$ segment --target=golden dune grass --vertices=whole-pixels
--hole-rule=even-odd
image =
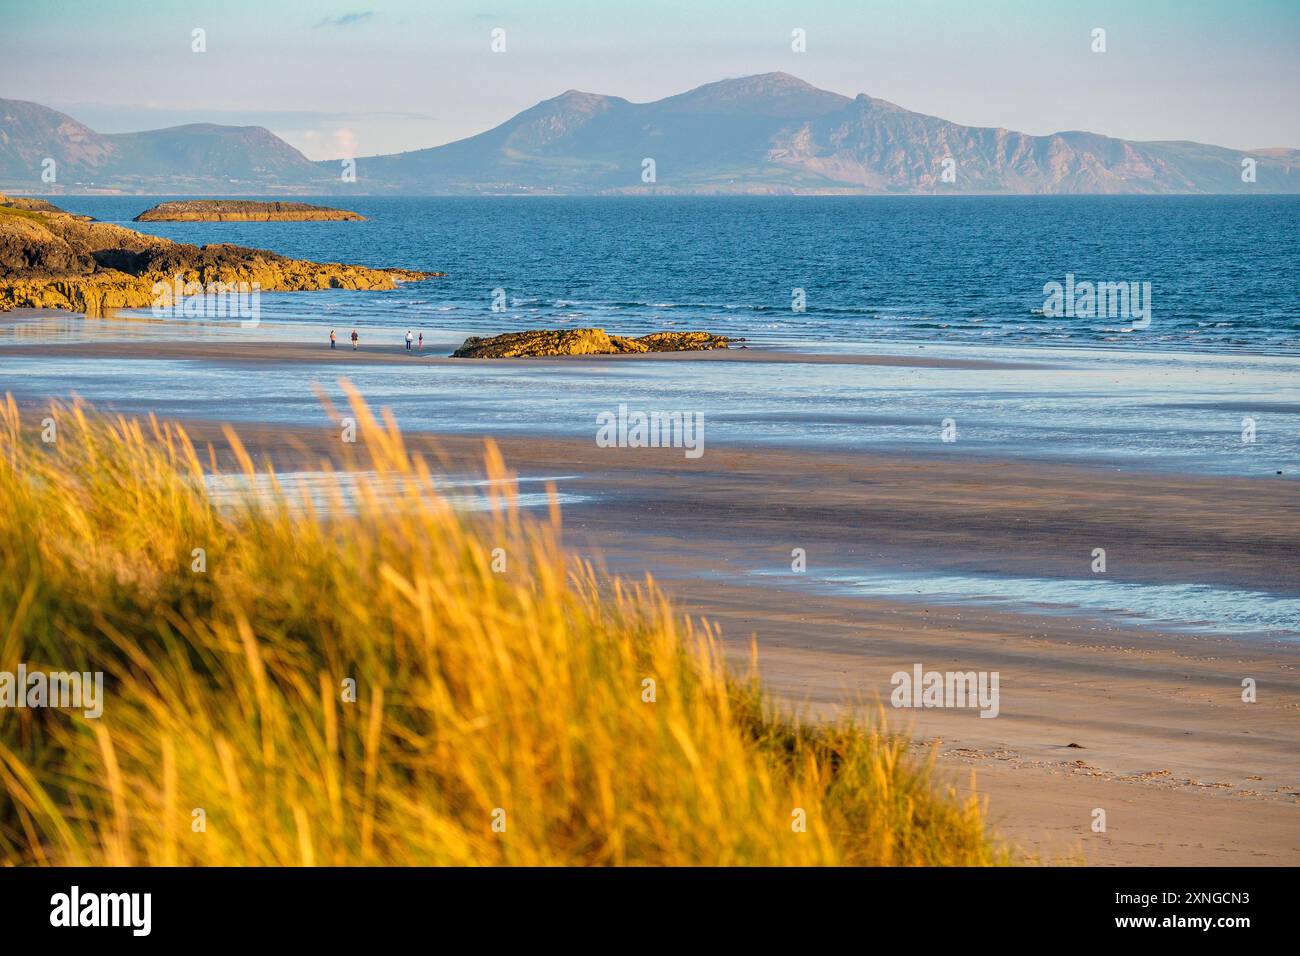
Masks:
[[[204,464],[179,426],[100,417],[80,405],[52,406],[58,441],[45,445],[9,399],[0,415],[0,670],[104,671],[107,697],[99,720],[75,710],[0,709],[0,863],[84,865],[630,865],[989,864],[1008,858],[985,837],[979,805],[938,791],[899,738],[849,723],[809,730],[771,711],[755,681],[728,677],[711,630],[677,615],[651,582],[630,588],[564,556],[557,508],[546,522],[522,517],[506,492],[486,515],[466,518],[427,490],[429,468],[407,452],[392,420],[379,421],[353,396],[358,439],[379,477],[405,486],[400,502],[382,501],[360,480],[351,509],[278,500],[219,511],[203,489]],[[505,549],[507,570],[491,570],[494,548]],[[196,547],[206,551],[206,572],[192,571]],[[343,699],[347,680],[355,681],[355,702]],[[646,679],[654,680],[654,702],[644,701]],[[490,469],[505,473],[490,447]]]

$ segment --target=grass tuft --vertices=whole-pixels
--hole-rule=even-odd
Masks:
[[[0,865],[977,865],[1009,862],[986,836],[979,804],[937,790],[928,767],[909,758],[906,741],[864,724],[805,727],[773,711],[756,680],[729,676],[714,631],[675,612],[653,583],[610,582],[563,553],[557,507],[546,522],[522,516],[507,492],[484,518],[460,515],[429,490],[430,469],[408,453],[390,418],[379,422],[354,394],[352,412],[376,478],[335,491],[334,507],[272,499],[222,511],[204,491],[204,464],[182,428],[171,424],[104,417],[79,404],[52,406],[58,441],[43,445],[9,398],[0,411],[0,669],[105,672],[103,717],[68,709],[0,709]],[[405,488],[398,502],[382,498],[373,485]],[[494,548],[505,549],[507,571],[492,571]],[[490,470],[506,479],[499,457],[489,448]],[[192,571],[199,547],[206,553],[206,571]]]

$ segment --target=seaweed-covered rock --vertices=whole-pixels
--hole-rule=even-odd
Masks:
[[[731,340],[726,337],[702,331],[661,331],[639,337],[634,340],[650,352],[709,350],[728,347]]]
[[[531,330],[506,333],[491,337],[471,336],[453,353],[453,357],[476,358],[513,358],[705,350],[728,347],[729,338],[701,331],[681,332],[657,332],[636,338],[611,335],[599,327],[567,330]]]

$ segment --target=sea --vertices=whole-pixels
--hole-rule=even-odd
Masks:
[[[620,409],[704,414],[706,447],[765,445],[934,455],[987,454],[1115,468],[1261,478],[1295,501],[1300,464],[1300,197],[922,197],[334,198],[323,202],[361,212],[365,222],[255,223],[132,223],[133,216],[166,197],[50,197],[68,210],[190,244],[235,243],[302,258],[444,272],[447,276],[386,291],[262,293],[257,322],[157,317],[142,309],[95,320],[76,317],[0,319],[0,390],[28,399],[76,394],[104,408],[174,417],[316,425],[328,422],[315,388],[341,399],[344,376],[375,406],[390,408],[405,431],[564,436],[595,440],[598,416]],[[664,329],[703,329],[737,338],[760,359],[763,352],[818,353],[835,361],[618,361],[587,363],[348,363],[346,353],[317,364],[41,356],[28,347],[57,342],[241,342],[275,351],[293,343],[327,348],[331,329],[344,349],[354,328],[364,345],[400,351],[406,330],[424,334],[424,353],[447,355],[467,337],[521,329],[593,327],[628,336]],[[1300,640],[1300,588],[1268,594],[1138,582],[1131,591],[1104,583],[930,574],[917,578],[886,567],[843,568],[819,584],[838,593],[915,594],[921,599],[1000,605],[1007,601],[1162,622],[1195,621],[1223,634],[1241,627]],[[1079,291],[1104,285],[1120,308],[1095,315]],[[861,355],[896,357],[896,364],[854,364]]]
[[[227,242],[265,248],[295,257],[446,272],[448,277],[377,298],[352,294],[293,300],[269,316],[270,321],[329,321],[388,330],[413,325],[476,334],[508,328],[596,326],[628,333],[699,327],[780,347],[839,349],[900,342],[1289,354],[1300,352],[1300,197],[908,197],[611,197],[339,198],[324,200],[366,215],[365,222],[275,223],[131,223],[160,197],[51,197],[66,209],[185,243]],[[1046,315],[1044,285],[1074,281],[1150,284],[1150,326],[1137,330],[1125,316]]]
[[[324,421],[314,385],[341,395],[334,367],[205,365],[187,361],[24,358],[22,346],[52,341],[231,340],[264,344],[326,344],[332,328],[344,349],[354,328],[365,345],[399,347],[407,329],[425,334],[424,351],[447,355],[467,337],[519,329],[600,327],[627,336],[662,329],[704,329],[741,339],[751,349],[983,363],[977,368],[894,365],[656,362],[585,365],[346,366],[344,373],[374,404],[387,406],[411,430],[590,436],[596,414],[618,408],[705,413],[709,442],[983,453],[1219,474],[1296,476],[1300,445],[1300,197],[605,197],[338,198],[326,201],[366,215],[365,222],[253,223],[132,223],[133,217],[164,197],[51,197],[68,210],[190,244],[228,242],[310,259],[445,272],[445,277],[388,290],[261,294],[258,323],[197,319],[158,321],[145,310],[89,321],[79,317],[0,324],[0,390],[39,395],[74,392],[96,403],[178,416],[316,424]],[[1091,315],[1078,294],[1053,304],[1053,293],[1105,284],[1130,290],[1129,315]]]

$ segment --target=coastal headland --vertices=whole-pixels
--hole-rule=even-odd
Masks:
[[[22,307],[62,309],[97,317],[114,308],[146,308],[157,304],[159,283],[169,288],[179,282],[189,296],[215,284],[256,288],[263,292],[332,289],[393,289],[401,281],[420,281],[440,274],[413,270],[315,262],[290,258],[270,251],[225,244],[197,246],[148,235],[111,224],[90,222],[46,204],[31,208],[11,204],[0,195],[0,312]]]

